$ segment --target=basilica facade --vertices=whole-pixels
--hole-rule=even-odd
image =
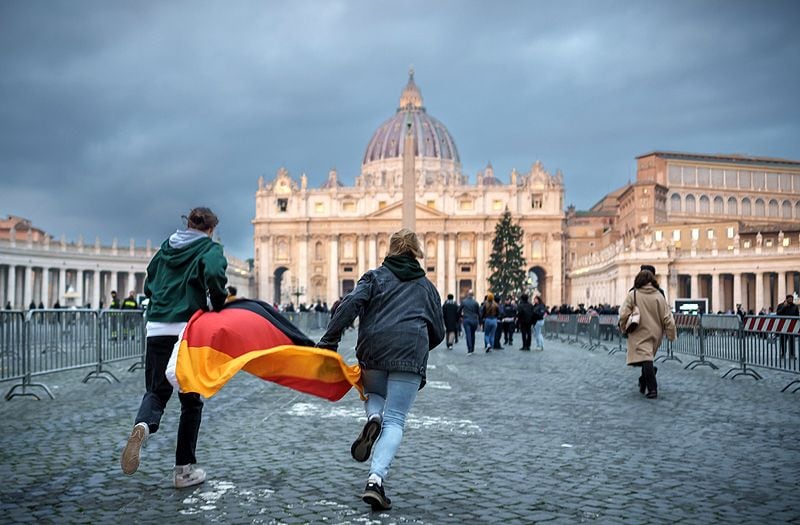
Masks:
[[[350,185],[332,170],[321,187],[309,188],[306,175],[295,176],[281,167],[272,180],[258,182],[254,228],[255,275],[259,298],[278,303],[332,302],[353,289],[363,272],[380,265],[387,251],[389,236],[401,226],[404,131],[410,123],[413,136],[416,186],[416,230],[424,249],[423,267],[441,294],[462,297],[471,289],[480,300],[489,291],[487,261],[491,252],[495,226],[506,208],[524,232],[523,245],[531,292],[541,294],[547,302],[558,303],[564,301],[564,184],[561,172],[549,173],[539,161],[528,170],[497,178],[491,164],[479,172],[474,183],[463,172],[456,142],[446,127],[427,112],[412,71],[395,113],[379,126],[367,143],[359,174]]]

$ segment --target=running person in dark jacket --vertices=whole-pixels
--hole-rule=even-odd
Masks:
[[[374,446],[368,480],[362,498],[376,510],[389,510],[392,502],[385,494],[384,481],[402,438],[406,415],[415,400],[418,390],[424,386],[429,351],[441,343],[445,334],[439,294],[416,259],[424,257],[415,233],[404,228],[391,236],[388,254],[379,268],[371,270],[362,276],[354,290],[343,299],[317,347],[336,350],[343,332],[356,317],[360,317],[356,353],[362,372],[367,422],[351,447],[352,457],[361,463],[368,459]]]
[[[228,296],[226,270],[227,262],[220,244],[212,241],[211,237],[218,222],[216,215],[209,208],[194,208],[187,218],[187,230],[178,230],[166,240],[148,265],[144,293],[150,299],[147,310],[146,368],[145,372],[146,392],[141,402],[134,426],[121,457],[121,464],[124,474],[132,475],[138,469],[142,444],[149,435],[157,431],[167,402],[172,395],[173,389],[165,375],[168,362],[179,335],[192,315],[199,310],[208,310],[209,301],[213,310],[220,310]],[[173,486],[180,488],[199,484],[205,480],[205,470],[196,467],[195,449],[201,420],[203,403],[198,393],[179,393],[181,412],[178,430],[175,465],[173,472]]]

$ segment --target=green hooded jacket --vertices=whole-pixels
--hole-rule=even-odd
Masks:
[[[224,305],[227,295],[226,287],[227,281],[226,272],[227,262],[220,244],[215,242],[211,238],[205,237],[178,248],[170,246],[169,239],[165,240],[149,264],[143,292],[150,300],[147,310],[147,320],[157,322],[186,322],[199,309],[207,310],[207,293],[213,308],[216,312]]]

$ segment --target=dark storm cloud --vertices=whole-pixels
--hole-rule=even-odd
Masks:
[[[395,110],[409,64],[414,65],[428,111],[446,124],[457,142],[465,173],[472,176],[490,160],[504,181],[512,168],[527,170],[538,158],[550,171],[564,171],[568,201],[585,208],[635,175],[633,157],[658,148],[696,152],[735,152],[800,159],[800,109],[796,92],[800,77],[796,2],[719,2],[326,2],[265,3],[11,2],[0,3],[0,214],[21,214],[54,235],[79,236],[160,241],[192,205],[212,206],[221,217],[220,235],[234,255],[251,257],[254,195],[259,175],[270,179],[281,165],[297,176],[306,171],[313,186],[321,183],[332,166],[352,184],[371,133]]]

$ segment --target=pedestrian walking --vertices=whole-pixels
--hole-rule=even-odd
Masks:
[[[362,373],[367,421],[357,439],[351,445],[351,455],[356,461],[365,462],[370,456],[374,445],[368,479],[361,498],[375,510],[391,509],[391,499],[386,496],[384,482],[402,438],[406,415],[413,404],[418,392],[425,384],[428,353],[443,340],[445,332],[439,295],[417,260],[423,256],[416,234],[405,227],[391,236],[388,253],[381,266],[364,274],[353,291],[342,300],[317,346],[336,350],[344,330],[359,316],[359,324],[356,354]]]
[[[446,345],[447,349],[452,349],[453,345],[456,340],[456,334],[458,327],[459,308],[454,299],[454,294],[448,294],[447,299],[442,306],[442,312],[446,333]]]
[[[648,270],[642,270],[636,276],[632,290],[628,292],[620,309],[619,326],[620,330],[628,335],[627,348],[627,365],[641,367],[642,371],[639,381],[639,391],[648,398],[655,399],[657,395],[656,369],[653,364],[656,353],[665,334],[672,341],[676,340],[676,327],[671,311],[659,288],[654,274]],[[638,326],[629,326],[629,320],[636,310],[639,314]]]
[[[529,297],[527,293],[522,293],[519,299],[520,299],[517,311],[517,324],[519,328],[522,340],[522,346],[519,350],[526,351],[530,351],[531,347],[531,329],[534,323],[534,310],[533,306],[529,301]]]
[[[174,390],[165,376],[167,365],[178,336],[192,315],[199,310],[208,310],[208,302],[215,311],[223,306],[228,295],[226,288],[226,261],[221,245],[211,238],[219,219],[209,208],[194,208],[186,218],[187,228],[178,230],[165,240],[148,265],[144,293],[150,300],[147,307],[145,376],[146,390],[135,419],[135,423],[121,456],[121,466],[125,474],[132,475],[139,467],[141,446],[150,434],[157,432],[166,405]],[[196,446],[202,413],[203,403],[198,393],[179,393],[181,409],[172,481],[176,489],[201,484],[206,478],[205,470],[196,467]]]
[[[544,324],[544,319],[547,315],[547,311],[546,307],[543,303],[540,296],[534,296],[533,314],[534,322],[533,326],[536,346],[536,350],[543,351],[544,349],[544,340],[542,332]]]
[[[502,308],[503,345],[513,345],[513,336],[515,331],[516,325],[517,308],[510,297],[506,297],[505,301]]]
[[[485,352],[489,353],[493,347],[497,328],[497,321],[499,314],[499,306],[494,300],[494,294],[489,292],[481,311],[481,316],[483,320],[484,334]]]
[[[460,307],[460,316],[462,320],[465,340],[467,347],[467,355],[474,355],[475,343],[475,334],[480,321],[480,307],[474,297],[473,291],[469,290],[468,294],[462,301]]]

